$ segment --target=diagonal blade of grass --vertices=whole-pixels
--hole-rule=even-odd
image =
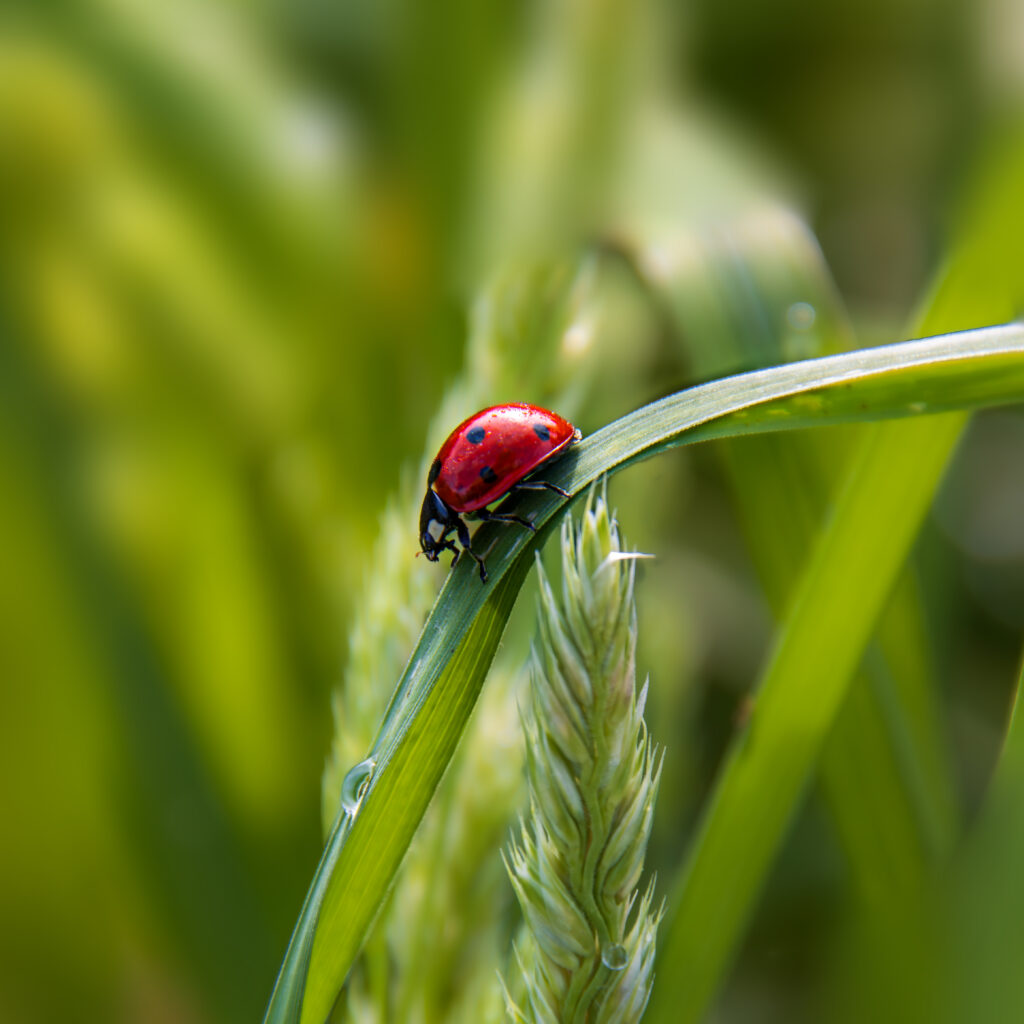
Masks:
[[[907,577],[888,600],[882,622],[883,640],[875,639],[822,753],[821,780],[825,798],[855,883],[861,893],[895,892],[924,875],[931,857],[946,846],[952,827],[950,780],[943,762],[926,667],[927,643],[919,622],[916,594]],[[853,436],[816,432],[799,445],[775,436],[743,439],[723,446],[723,455],[744,520],[744,532],[775,615],[781,620],[829,504],[832,477],[845,475]],[[905,424],[896,421],[887,425],[898,446]],[[913,689],[914,702],[904,699],[903,691]],[[950,446],[958,435],[948,434]]]
[[[331,838],[314,885],[317,900],[295,929],[266,1018],[268,1022],[295,1021],[300,1003],[302,1024],[324,1020],[429,800],[433,784],[417,785],[399,795],[394,779],[439,779],[450,755],[447,739],[433,743],[420,722],[445,723],[445,736],[458,736],[472,709],[475,692],[464,676],[468,665],[483,674],[494,648],[467,638],[486,604],[490,614],[510,606],[540,538],[483,524],[477,534],[479,550],[487,551],[493,584],[482,588],[470,565],[462,564],[450,574],[398,685],[372,752],[376,767],[354,823]],[[714,437],[899,416],[1009,402],[1024,398],[1024,326],[1010,324],[808,361],[712,382],[657,402],[619,420],[581,442],[547,477],[578,495],[595,478],[670,448]],[[538,525],[553,523],[560,501],[544,494],[528,504]],[[358,873],[364,863],[387,865],[367,880]],[[458,651],[464,677],[447,666]]]
[[[875,427],[866,436],[836,504],[834,516],[819,540],[762,680],[752,725],[732,750],[704,820],[691,860],[672,898],[670,924],[661,942],[661,983],[652,996],[649,1021],[697,1021],[704,1012],[733,954],[741,931],[845,697],[851,679],[932,498],[948,456],[950,436],[961,429],[963,416],[948,416],[934,421],[902,424],[897,437],[891,425]],[[854,602],[845,600],[846,590],[856,595]]]
[[[380,780],[377,797],[379,804],[387,807],[387,814],[372,821],[373,828],[356,828],[343,850],[346,870],[362,886],[384,895],[408,845],[388,843],[386,833],[392,830],[392,820],[418,822],[454,752],[492,660],[516,598],[531,563],[528,558],[518,561],[489,594],[462,642],[438,678],[438,687],[444,690],[445,701],[427,702],[404,736],[402,755],[391,760],[392,770]],[[332,943],[326,955],[354,958],[361,944],[361,936],[348,927],[349,903],[338,888],[323,903],[320,922],[323,936],[342,936],[349,942],[349,950]],[[341,986],[334,976],[322,971],[311,974],[302,1020],[324,1020],[327,1008],[333,1003]],[[319,933],[312,949],[316,955],[321,938]]]
[[[431,703],[409,728],[405,738],[407,755],[396,762],[377,790],[377,802],[387,805],[395,820],[402,821],[408,804],[418,822],[450,759],[475,700],[529,565],[529,559],[522,559],[488,594],[459,644],[444,665],[435,685],[444,690],[447,700]],[[333,828],[305,902],[267,1012],[266,1021],[324,1020],[341,986],[322,983],[330,977],[324,971],[306,978],[318,926],[323,923],[325,933],[347,935],[355,946],[348,955],[350,961],[357,952],[362,937],[345,928],[345,921],[332,922],[332,916],[345,909],[337,898],[325,908],[323,904],[343,849],[350,869],[366,888],[382,899],[408,845],[383,842],[372,830],[361,829],[350,843],[347,839],[355,818],[341,813]],[[331,954],[345,956],[345,950],[334,946]],[[386,818],[374,822],[378,828],[387,828]],[[375,905],[364,926],[372,921]],[[311,1018],[308,1006],[317,1007]]]
[[[837,822],[847,841],[857,844],[853,856],[863,869],[860,877],[876,890],[882,879],[889,899],[904,882],[918,873],[908,827],[903,822],[901,834],[893,834],[899,807],[878,783],[861,786],[866,771],[873,775],[885,770],[871,760],[881,754],[902,756],[899,767],[911,785],[923,787],[913,806],[927,814],[917,825],[918,835],[939,852],[948,847],[952,822],[949,805],[943,805],[944,771],[936,744],[937,730],[925,720],[935,712],[927,692],[927,667],[907,660],[914,648],[905,642],[907,631],[923,632],[923,624],[914,620],[916,602],[899,593],[900,587],[880,627],[879,648],[891,671],[905,715],[900,716],[914,735],[891,736],[898,742],[879,743],[883,733],[870,723],[875,713],[867,701],[848,702],[841,718],[855,714],[860,735],[852,737],[861,768],[853,779],[836,769],[843,756],[852,755],[850,728],[835,731],[834,738],[844,745],[823,766]],[[1020,248],[1020,176],[1024,163],[1024,148],[1018,144],[1012,153],[1002,153],[970,193],[974,198],[949,264],[924,308],[922,327],[929,331],[952,331],[976,323],[1012,317],[1021,309]],[[719,948],[717,963],[708,964],[696,1001],[709,998],[732,951],[727,944]],[[870,833],[870,820],[885,821],[887,833],[897,844],[884,849]],[[937,424],[951,446],[959,429],[955,419]],[[904,425],[886,426],[896,440],[897,465]],[[868,523],[879,515],[879,507],[864,508]],[[689,924],[702,936],[703,923],[694,917]],[[852,519],[849,524],[852,541],[857,528]],[[909,757],[901,747],[901,740],[913,751]],[[887,729],[892,727],[892,714],[888,714]],[[739,840],[748,843],[746,833]]]

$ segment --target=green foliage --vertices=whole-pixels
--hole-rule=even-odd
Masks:
[[[526,504],[543,529],[534,539],[482,526],[494,584],[413,558],[423,464],[455,421],[491,401],[530,399],[565,412],[588,437],[556,474],[578,496],[607,472],[624,529],[653,558],[637,568],[638,661],[652,672],[646,713],[667,743],[648,855],[670,902],[647,1020],[713,1014],[718,1021],[1013,1020],[1024,1016],[1013,956],[1020,943],[1021,775],[1016,722],[1000,758],[1024,615],[1020,566],[1020,410],[1011,408],[964,428],[966,411],[1020,399],[1024,248],[1022,109],[1014,5],[879,6],[642,1],[234,4],[230,2],[10,3],[0,43],[0,798],[0,1017],[34,1024],[71,1019],[239,1023],[259,1017],[294,928],[271,1019],[497,1021],[519,922],[498,852],[520,805],[522,748],[511,726],[532,618],[515,596],[567,507],[547,496]],[[346,771],[372,753],[374,771],[345,787]],[[939,336],[915,345],[870,349],[908,336]]]

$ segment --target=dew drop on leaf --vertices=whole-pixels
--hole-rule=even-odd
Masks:
[[[601,959],[604,966],[611,970],[619,971],[625,968],[628,962],[628,953],[624,946],[620,944],[612,944],[602,948],[601,953]]]
[[[351,768],[344,778],[341,789],[341,802],[344,812],[350,816],[354,816],[358,811],[363,798],[367,790],[377,762],[372,758],[367,758]]]

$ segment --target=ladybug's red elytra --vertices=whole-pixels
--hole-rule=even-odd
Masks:
[[[491,512],[485,507],[513,491],[547,489],[569,498],[567,491],[545,481],[525,479],[542,463],[546,463],[582,436],[579,430],[554,412],[522,402],[488,407],[465,420],[449,435],[431,466],[420,516],[420,545],[429,561],[437,561],[442,551],[451,550],[454,567],[461,553],[450,534],[454,532],[461,546],[478,564],[481,581],[486,582],[487,574],[483,558],[472,550],[468,528],[461,514],[471,514],[475,520],[515,523],[535,532],[535,525],[517,514]]]

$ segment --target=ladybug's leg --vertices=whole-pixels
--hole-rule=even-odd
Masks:
[[[515,492],[523,490],[530,490],[534,491],[543,490],[549,490],[554,492],[565,498],[571,497],[570,493],[562,488],[547,481],[535,480],[521,482],[515,485],[511,488],[511,492]]]
[[[508,523],[516,523],[526,528],[532,532],[536,532],[535,525],[522,517],[509,513],[501,513],[491,512],[485,509],[480,509],[473,513],[476,518],[482,521],[494,521]]]
[[[483,583],[487,582],[487,574],[484,559],[472,550],[468,528],[462,518],[456,519],[456,528],[459,542],[462,546],[462,549],[470,555],[477,563],[481,580]],[[452,563],[453,567],[458,558],[458,553]]]
[[[470,547],[462,549],[467,553],[478,563],[480,578],[482,583],[486,583],[488,579],[485,563],[483,558],[475,553]],[[453,565],[455,564],[453,560]]]
[[[458,560],[459,550],[455,545],[453,540],[449,538],[443,538],[441,542],[437,545],[436,552],[437,557],[446,550],[450,550],[454,556],[451,565],[454,566]]]

